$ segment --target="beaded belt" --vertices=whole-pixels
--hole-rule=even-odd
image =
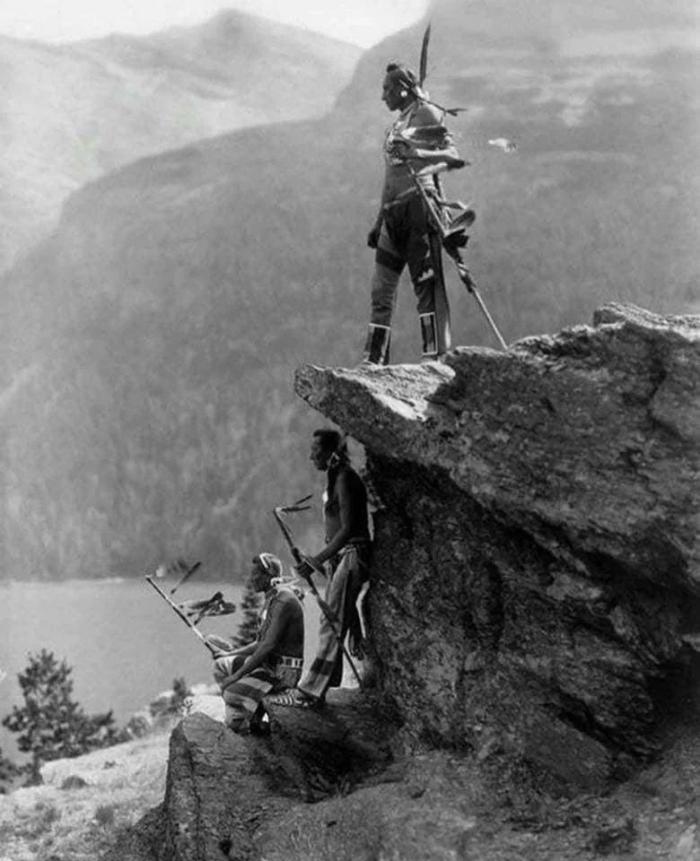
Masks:
[[[303,665],[303,658],[292,657],[286,656],[277,656],[277,665],[282,666],[289,667],[295,669],[301,669]]]

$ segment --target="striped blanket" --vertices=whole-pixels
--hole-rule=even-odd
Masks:
[[[233,677],[247,659],[245,655],[225,655],[215,660],[213,676],[220,688],[226,711],[225,723],[235,731],[243,732],[259,723],[264,713],[261,701],[266,695],[295,687],[300,678],[303,659],[284,655],[273,652],[264,663],[234,682]],[[294,583],[283,581],[273,581],[272,587],[266,594],[265,600],[259,619],[257,642],[261,642],[268,632],[271,616],[271,609],[281,593],[291,593],[298,600],[303,599],[303,593]]]
[[[319,642],[315,658],[298,685],[300,691],[310,697],[317,699],[324,699],[328,687],[340,685],[342,674],[342,643],[353,621],[356,611],[355,604],[367,574],[365,558],[367,543],[363,541],[356,541],[345,546],[339,553],[339,561],[333,572],[327,585],[325,600],[334,615],[335,629],[341,634],[340,641],[325,615],[321,613],[319,629]]]
[[[263,712],[261,701],[268,694],[295,687],[300,678],[302,661],[298,658],[289,658],[285,656],[274,656],[266,663],[236,681],[232,682],[231,678],[242,665],[245,660],[244,656],[234,655],[220,658],[215,661],[214,678],[221,690],[226,712],[225,721],[228,726],[237,731],[244,731],[250,724],[260,720]]]

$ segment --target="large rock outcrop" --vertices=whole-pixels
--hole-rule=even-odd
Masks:
[[[172,860],[330,857],[504,857],[562,859],[635,850],[645,857],[697,857],[694,817],[700,757],[697,729],[698,693],[690,687],[700,668],[692,646],[700,644],[698,538],[700,319],[660,318],[633,307],[605,306],[587,326],[517,342],[506,353],[479,348],[458,348],[444,364],[347,369],[300,368],[296,377],[296,392],[366,446],[366,476],[376,505],[369,606],[374,685],[362,692],[335,692],[321,714],[270,705],[270,736],[238,737],[222,726],[219,698],[185,718],[172,734],[165,800],[158,813],[156,857]],[[645,767],[642,760],[662,743],[664,755]],[[639,766],[635,780],[609,785]]]
[[[700,318],[661,318],[634,307],[611,305],[597,311],[592,325],[519,341],[504,353],[482,348],[459,348],[442,364],[347,370],[304,366],[296,373],[296,392],[366,447],[368,478],[377,495],[370,609],[374,652],[382,693],[398,706],[408,746],[474,747],[484,757],[498,750],[537,766],[556,783],[597,788],[654,748],[653,730],[672,696],[682,690],[684,668],[693,658],[685,637],[700,625],[700,547],[698,541],[700,406]]]
[[[194,711],[177,726],[171,736],[165,797],[160,814],[159,838],[153,852],[160,861],[208,861],[228,857],[240,860],[259,857],[258,832],[262,825],[268,826],[303,801],[315,801],[346,793],[360,785],[394,778],[383,776],[393,759],[388,740],[395,730],[371,701],[352,691],[333,692],[322,714],[268,704],[271,718],[271,733],[265,737],[237,735],[223,725],[223,707],[220,697],[199,697],[192,707]]]

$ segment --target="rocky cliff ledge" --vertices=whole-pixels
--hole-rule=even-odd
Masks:
[[[338,369],[305,366],[296,373],[296,392],[365,446],[367,479],[377,504],[369,600],[373,685],[362,692],[337,691],[320,714],[272,706],[270,737],[237,737],[201,706],[172,733],[164,805],[141,826],[142,838],[157,834],[148,861],[214,861],[219,858],[294,861],[361,858],[479,858],[560,861],[636,852],[634,858],[700,858],[696,816],[700,780],[699,679],[700,575],[698,544],[700,401],[700,319],[657,317],[634,307],[606,306],[596,313],[593,325],[520,341],[504,353],[480,348],[458,348],[444,364]],[[147,861],[140,855],[121,855],[118,860]]]
[[[596,312],[593,324],[517,342],[505,353],[482,348],[459,348],[442,364],[346,370],[306,366],[296,371],[295,388],[299,395],[366,447],[368,477],[378,497],[370,601],[373,648],[381,692],[398,708],[408,749],[425,747],[472,748],[482,757],[499,751],[536,766],[555,783],[592,789],[624,773],[654,748],[654,731],[673,699],[681,696],[692,654],[692,632],[700,629],[699,465],[700,439],[700,318],[662,318],[633,307],[609,305]]]

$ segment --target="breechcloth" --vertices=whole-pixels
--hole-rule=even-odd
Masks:
[[[230,677],[242,666],[245,656],[236,655],[229,657],[221,657],[215,661],[214,678],[220,688],[225,705],[226,714],[225,723],[234,729],[240,729],[256,713],[264,696],[297,686],[301,673],[302,659],[283,656],[273,656],[265,663],[234,683],[230,682]]]
[[[390,327],[396,302],[397,287],[403,270],[407,264],[417,300],[417,309],[420,317],[434,314],[437,333],[437,352],[442,353],[449,349],[451,341],[450,336],[449,307],[443,273],[440,238],[430,228],[422,201],[417,191],[385,207],[384,217],[376,251],[374,271],[371,284],[371,324]]]
[[[352,614],[356,612],[355,604],[363,582],[367,575],[367,566],[364,558],[368,542],[364,540],[350,543],[338,553],[337,562],[327,584],[324,598],[334,616],[334,626],[341,636],[339,641],[323,611],[320,616],[319,641],[316,656],[309,669],[298,684],[300,690],[312,697],[323,698],[328,688],[339,685],[342,677],[342,651],[341,644],[344,640],[352,618]]]

